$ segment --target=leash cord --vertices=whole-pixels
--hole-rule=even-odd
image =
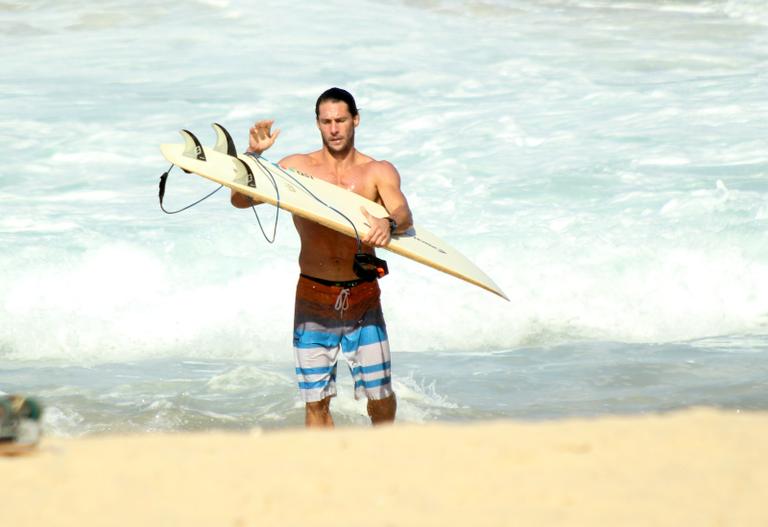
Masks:
[[[167,211],[163,205],[163,198],[164,198],[166,182],[170,172],[175,165],[171,164],[168,170],[161,175],[159,186],[159,194],[158,194],[161,210],[167,214],[176,214],[189,209],[207,199],[220,190],[225,185],[221,185],[216,189],[197,201],[180,209],[173,211]]]
[[[277,208],[274,221],[272,239],[268,237],[263,227],[255,205],[251,206],[263,235],[266,241],[271,244],[276,240],[276,232],[280,210],[280,195],[278,186],[274,177],[269,171],[258,162],[258,156],[247,152],[244,154],[252,157],[262,172],[270,181],[276,193],[276,208]],[[254,183],[254,189],[255,187],[255,181]]]
[[[264,175],[269,179],[276,193],[276,204],[277,210],[273,227],[273,232],[271,240],[266,233],[254,204],[251,207],[254,213],[263,236],[268,243],[273,244],[276,238],[276,232],[280,209],[280,201],[279,188],[274,177],[268,168],[262,165],[264,162],[260,156],[252,153],[246,153],[249,157],[253,158],[255,162]],[[336,208],[328,204],[310,190],[304,184],[278,164],[270,163],[286,177],[302,188],[305,192],[318,202],[340,216],[349,223],[353,230],[358,252],[362,251],[362,243],[357,229],[353,221],[346,215]],[[172,169],[175,165],[171,164],[168,170],[161,175],[159,186],[159,198],[161,210],[167,214],[175,214],[189,209],[197,205],[207,199],[220,190],[225,185],[221,185],[213,191],[195,202],[175,211],[167,211],[163,205],[163,201],[167,179]]]
[[[279,165],[269,162],[285,176],[289,178],[298,185],[308,194],[318,202],[343,218],[350,224],[354,232],[354,236],[356,240],[358,252],[362,251],[362,243],[360,239],[358,231],[353,221],[346,215],[334,207],[328,204],[310,190],[300,181]],[[261,166],[262,162],[259,158],[260,157],[249,154],[255,160],[262,170],[262,171],[269,172],[265,167]]]

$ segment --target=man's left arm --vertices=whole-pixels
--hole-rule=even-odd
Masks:
[[[399,234],[408,230],[413,224],[412,214],[406,198],[401,189],[401,181],[399,173],[391,163],[382,160],[376,174],[376,180],[377,190],[382,202],[388,213],[388,218],[376,218],[363,208],[363,212],[372,227],[362,240],[364,244],[381,247],[388,244],[392,234]],[[394,231],[391,230],[390,218],[395,221],[396,227]]]

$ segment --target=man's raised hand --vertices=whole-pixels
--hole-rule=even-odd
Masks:
[[[249,152],[260,154],[271,147],[274,143],[280,132],[279,128],[273,132],[271,128],[274,123],[274,120],[262,120],[257,122],[250,128],[249,143]]]

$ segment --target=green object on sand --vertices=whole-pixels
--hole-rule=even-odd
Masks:
[[[42,406],[37,400],[19,395],[5,395],[0,397],[0,444],[4,445],[13,444],[27,446],[35,446],[39,440],[41,428],[40,423],[42,415]]]

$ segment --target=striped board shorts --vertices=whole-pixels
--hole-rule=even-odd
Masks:
[[[354,398],[382,399],[392,395],[391,376],[391,361],[387,333],[380,302],[380,290],[377,281],[329,282],[301,275],[297,286],[293,337],[296,371],[301,397],[306,402],[316,402],[336,395],[336,378],[339,349],[346,361],[354,381]]]

